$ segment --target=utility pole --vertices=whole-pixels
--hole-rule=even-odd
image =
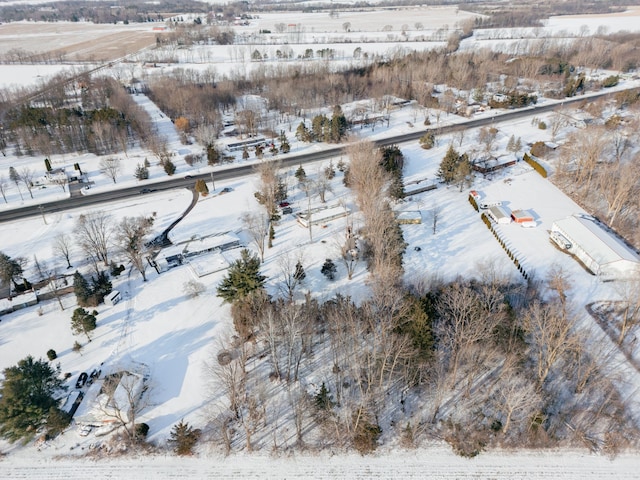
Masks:
[[[44,213],[44,209],[42,205],[39,205],[38,207],[42,216],[43,221],[46,226],[47,224],[47,222]]]
[[[213,171],[211,172],[210,173],[212,184],[212,192],[215,191],[215,185]]]

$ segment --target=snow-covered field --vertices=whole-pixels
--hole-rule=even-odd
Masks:
[[[198,427],[206,422],[206,406],[217,398],[203,370],[219,348],[218,340],[231,334],[230,310],[214,293],[224,271],[198,278],[188,264],[158,274],[151,269],[146,284],[134,270],[114,279],[114,287],[123,293],[124,300],[112,307],[99,306],[98,325],[91,342],[71,334],[70,317],[76,301],[73,295],[63,298],[64,312],[54,300],[4,316],[0,325],[0,371],[28,355],[43,358],[50,347],[57,351],[62,371],[71,373],[74,382],[79,373],[103,365],[104,374],[138,362],[149,366],[151,379],[147,405],[138,420],[150,424],[149,440],[163,447],[172,426],[182,418]],[[169,455],[93,460],[82,457],[102,441],[91,435],[83,439],[72,427],[58,438],[39,447],[0,444],[0,478],[205,478],[526,478],[537,479],[548,478],[638,478],[638,454],[621,455],[614,460],[583,452],[489,452],[471,460],[456,457],[446,445],[433,445],[410,451],[382,450],[374,457],[324,453],[277,458],[266,455],[221,457],[206,445],[199,447],[199,457],[184,459]],[[406,280],[411,281],[432,275],[448,280],[458,275],[471,276],[489,262],[498,270],[517,277],[517,270],[467,201],[468,189],[441,188],[416,195],[395,207],[399,210],[420,210],[423,224],[402,227],[408,246],[405,258]],[[499,228],[528,271],[542,279],[550,268],[560,266],[571,275],[573,297],[578,305],[616,295],[611,286],[600,282],[550,244],[546,235],[553,221],[583,210],[523,162],[491,179],[478,178],[473,188],[511,208],[531,209],[539,225],[534,229],[523,229],[513,223]],[[325,258],[337,258],[336,242],[344,234],[345,219],[334,220],[312,230],[313,238],[289,215],[278,224],[273,248],[266,251],[263,273],[268,277],[268,290],[274,295],[281,294],[280,259],[301,252],[307,274],[300,296],[306,291],[323,300],[338,292],[358,298],[367,293],[365,267],[361,265],[350,282],[339,265],[337,282],[328,283],[319,272]],[[260,209],[253,196],[257,181],[254,176],[220,183],[172,231],[176,238],[230,232],[238,233],[242,242],[250,246],[249,238],[242,232],[241,215]],[[52,254],[51,240],[57,233],[73,231],[75,221],[83,211],[71,210],[41,218],[1,224],[0,250],[13,257],[23,256],[62,271],[66,265]],[[158,234],[184,212],[193,197],[185,189],[164,193],[152,193],[103,206],[117,220],[125,216],[157,214],[154,229]],[[437,168],[453,137],[440,137],[434,150],[422,150],[416,142],[400,146],[405,156],[405,182],[434,181]],[[178,176],[206,170],[210,167],[190,168],[182,160],[185,154],[199,152],[199,146],[182,146],[170,120],[163,116],[145,96],[134,97],[149,113],[177,158]],[[529,119],[501,124],[498,118],[498,149],[503,151],[510,136],[522,137],[522,143],[550,140],[550,133],[533,127]],[[53,157],[54,166],[68,166],[78,162],[89,175],[92,187],[88,194],[114,188],[112,181],[97,171],[98,157],[87,155]],[[414,114],[408,106],[394,113],[389,126],[360,134],[374,138],[411,131]],[[135,149],[123,158],[123,171],[116,187],[137,185],[131,173],[150,153]],[[619,368],[626,373],[625,397],[640,408],[640,377],[622,359]],[[290,170],[285,171],[293,210],[304,210],[307,201]],[[329,204],[341,202],[353,208],[339,171],[327,199]],[[197,278],[207,290],[196,299],[188,299],[183,290],[184,283]],[[7,157],[5,165],[43,169],[41,159]],[[59,188],[36,189],[33,202],[45,202],[65,194]],[[27,194],[11,187],[5,209],[30,202]],[[87,272],[90,266],[78,250],[71,253],[74,267]],[[467,131],[461,150],[475,144],[477,132]],[[149,183],[166,177],[160,167],[153,165]],[[440,212],[437,233],[432,233],[430,220],[434,209]],[[308,176],[316,175],[327,163],[305,166]],[[585,313],[582,323],[598,336],[599,330]],[[76,339],[85,345],[80,354],[70,349]],[[292,152],[299,152],[303,147],[292,139]],[[219,194],[225,186],[232,189],[229,193]],[[31,267],[26,277],[38,275]],[[442,116],[445,123],[454,119]]]

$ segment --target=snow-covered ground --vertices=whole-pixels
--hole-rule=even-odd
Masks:
[[[71,335],[70,317],[76,301],[72,294],[63,299],[64,312],[54,300],[4,316],[0,325],[0,370],[31,354],[39,359],[52,347],[57,352],[62,371],[71,373],[71,381],[102,364],[104,374],[138,362],[149,366],[151,380],[148,404],[138,419],[150,425],[149,440],[163,446],[172,426],[182,418],[196,426],[204,424],[207,404],[217,399],[203,370],[218,350],[218,340],[231,333],[229,309],[214,293],[224,271],[198,278],[188,264],[158,274],[151,269],[146,284],[134,270],[114,279],[114,287],[123,293],[124,300],[114,306],[99,306],[98,324],[91,341]],[[181,459],[170,455],[93,460],[81,458],[102,441],[93,436],[80,437],[73,427],[58,438],[39,447],[0,444],[0,478],[208,478],[547,478],[638,478],[639,455],[629,454],[612,459],[583,452],[489,452],[469,461],[454,455],[446,445],[429,445],[413,451],[382,450],[374,457],[327,453],[297,455],[285,458],[237,455],[225,458],[201,445],[198,458]],[[405,266],[407,282],[431,275],[446,279],[473,275],[484,265],[493,264],[497,270],[517,277],[517,270],[467,201],[468,189],[440,188],[416,195],[397,206],[397,210],[420,211],[423,224],[403,226],[407,247]],[[571,275],[572,295],[577,305],[616,295],[611,285],[600,282],[551,245],[546,235],[553,221],[583,210],[523,162],[489,179],[478,178],[473,188],[511,208],[527,208],[536,214],[537,229],[523,229],[513,223],[499,228],[528,271],[543,279],[548,270],[559,266]],[[292,215],[285,215],[278,225],[273,248],[267,250],[263,269],[270,294],[279,295],[282,283],[279,259],[301,253],[307,275],[300,297],[307,291],[324,300],[338,292],[358,298],[366,294],[366,272],[362,264],[350,282],[339,264],[337,281],[329,284],[319,272],[325,258],[337,258],[336,242],[344,233],[346,219],[336,219],[309,232],[298,225]],[[243,213],[257,211],[255,177],[217,183],[173,231],[177,239],[236,231],[244,243],[251,247],[240,220]],[[30,262],[27,278],[36,277],[32,259],[63,272],[65,264],[51,252],[51,240],[57,233],[73,231],[75,221],[83,211],[71,210],[39,218],[1,224],[0,250],[13,257],[25,256]],[[102,206],[117,219],[141,214],[157,216],[153,229],[159,233],[184,212],[193,197],[186,190],[151,194]],[[416,142],[401,146],[405,159],[405,183],[433,181],[440,162],[453,137],[442,136],[432,150],[422,150]],[[190,168],[181,160],[186,154],[199,152],[198,146],[182,146],[172,124],[145,96],[137,95],[135,100],[148,111],[176,157],[179,175],[208,170],[205,166]],[[528,119],[503,124],[496,118],[495,126],[499,131],[497,150],[503,150],[511,134],[521,138],[523,143],[550,140],[550,132],[537,129]],[[90,154],[52,158],[55,166],[68,166],[77,162],[88,172],[92,187],[88,193],[114,188],[112,181],[97,171],[98,158]],[[407,106],[394,113],[388,126],[358,133],[372,138],[411,131],[415,113]],[[622,359],[619,368],[626,373],[623,395],[640,410],[640,375]],[[138,149],[128,152],[117,187],[137,184],[132,175],[136,165],[152,155]],[[307,201],[290,170],[285,171],[293,211],[306,209]],[[339,171],[326,198],[329,204],[342,202],[353,208]],[[45,202],[64,194],[57,186],[34,191],[34,202]],[[189,279],[201,282],[206,290],[196,299],[188,299],[182,288]],[[6,166],[44,168],[40,159],[9,157]],[[21,203],[18,190],[11,187],[5,209],[29,202],[27,191]],[[72,265],[84,272],[90,267],[79,250],[72,251]],[[467,131],[460,150],[476,145],[477,132]],[[328,165],[328,161],[304,167],[311,177]],[[151,180],[167,178],[159,166],[151,165]],[[585,313],[582,323],[598,336],[600,330]],[[437,231],[433,234],[430,219],[435,209],[439,215]],[[75,339],[85,345],[81,353],[71,351]],[[291,139],[293,153],[304,147]],[[443,123],[454,122],[454,116],[442,116]],[[229,193],[219,194],[225,186],[232,189]]]

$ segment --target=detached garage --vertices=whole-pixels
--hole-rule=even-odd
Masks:
[[[613,234],[606,230],[592,218],[585,216],[572,216],[553,222],[552,232],[558,232],[570,242],[571,247],[568,251],[574,255],[594,274],[605,280],[612,280],[628,278],[637,274],[640,270],[640,257],[622,241]]]

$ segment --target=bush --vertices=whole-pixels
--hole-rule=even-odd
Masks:
[[[333,261],[330,259],[326,259],[322,267],[321,272],[326,278],[330,280],[334,280],[335,279],[335,275],[337,268]]]
[[[604,79],[602,83],[603,87],[608,88],[615,86],[619,83],[619,76],[615,75],[608,77]]]
[[[382,433],[382,430],[380,426],[369,421],[369,419],[361,418],[356,431],[353,437],[353,446],[360,454],[367,454],[373,452],[377,447],[378,440]]]
[[[472,195],[468,195],[470,196],[468,198],[469,202],[476,211],[477,212],[479,212],[479,208],[477,204],[477,203]]]
[[[148,424],[144,423],[140,423],[135,425],[134,433],[136,438],[136,439],[141,440],[145,439],[149,431],[149,427]]]
[[[419,141],[421,148],[426,149],[430,149],[434,147],[435,145],[435,134],[432,132],[426,132],[419,140]]]
[[[459,424],[455,424],[449,421],[446,426],[447,430],[444,437],[445,441],[451,445],[455,453],[466,458],[472,458],[480,454],[484,449],[490,439],[490,433],[487,428],[481,426],[473,427],[469,426],[466,428]]]
[[[547,129],[547,125],[544,121],[540,121],[538,124],[538,128],[541,130],[545,130]]]
[[[192,298],[198,297],[202,293],[206,291],[205,285],[195,280],[189,280],[183,284],[183,291],[187,297]]]
[[[57,354],[55,350],[53,349],[49,349],[46,354],[49,361],[52,361],[56,359],[57,358]]]
[[[75,341],[74,346],[73,344],[72,350],[77,353],[81,353],[82,348],[83,348],[82,344],[81,344],[77,341]]]

